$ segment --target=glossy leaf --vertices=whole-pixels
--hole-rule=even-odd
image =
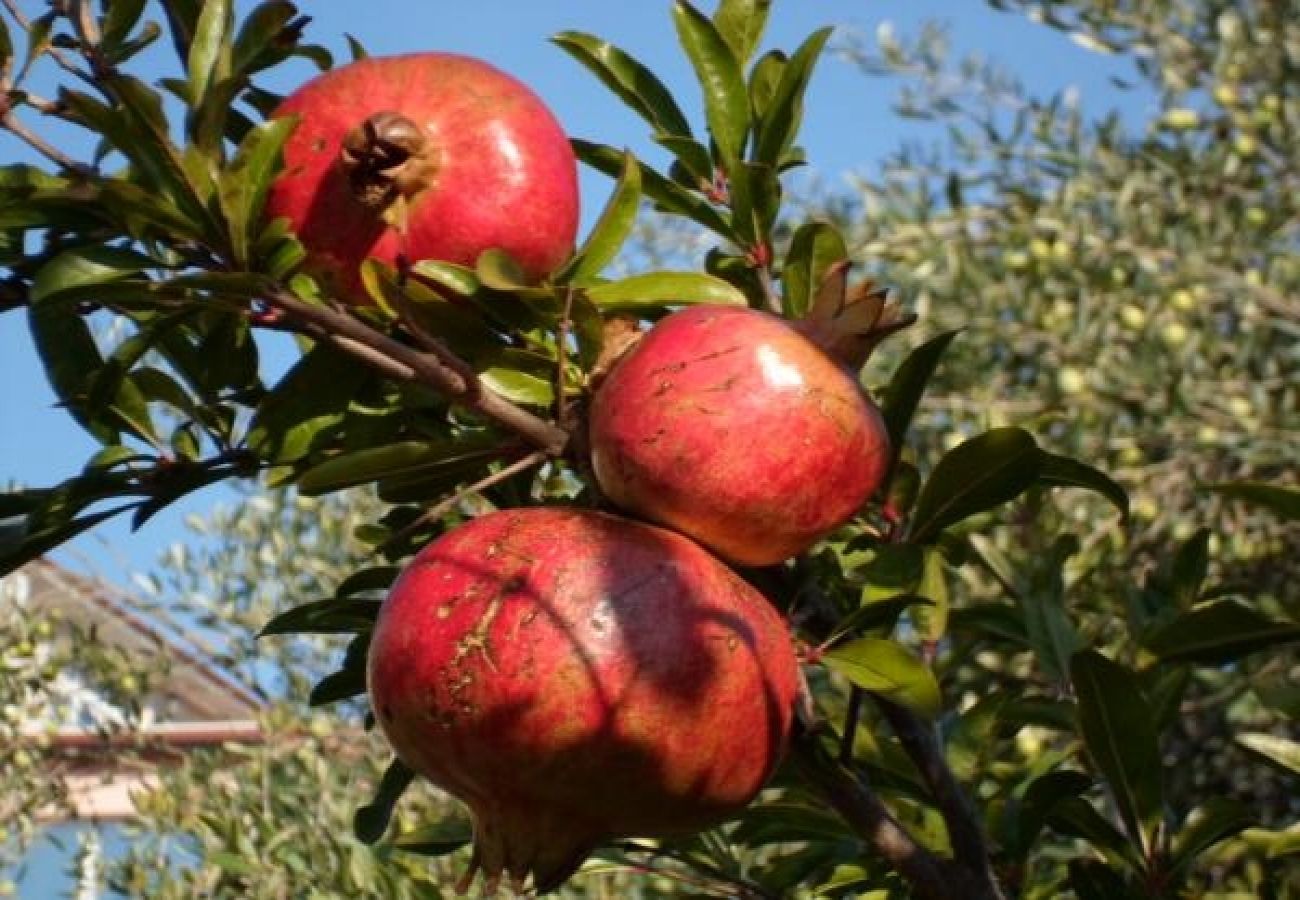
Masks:
[[[1013,850],[1020,856],[1027,854],[1047,821],[1053,809],[1065,799],[1078,797],[1093,785],[1093,779],[1082,772],[1062,770],[1045,773],[1030,782],[1020,800],[1015,813],[1015,842]]]
[[[924,542],[934,537],[945,528],[975,514],[984,512],[1017,498],[1037,481],[1039,452],[1033,437],[1021,428],[1007,427],[992,430],[958,445],[940,460],[923,487],[914,512],[911,531],[912,541]]]
[[[1245,732],[1235,735],[1236,742],[1268,759],[1272,762],[1294,774],[1300,775],[1300,742],[1271,734],[1256,732]]]
[[[493,290],[513,292],[530,287],[521,265],[504,250],[493,248],[482,252],[475,262],[475,273],[482,285]]]
[[[386,591],[401,572],[401,567],[388,565],[360,569],[352,573],[339,584],[335,591],[335,598],[343,598],[362,593],[368,593],[378,591]]]
[[[1161,813],[1163,772],[1150,709],[1132,672],[1095,651],[1078,652],[1072,659],[1070,673],[1077,700],[1080,730],[1090,757],[1109,783],[1118,809],[1131,837],[1144,848],[1148,848]]]
[[[586,292],[589,299],[603,312],[625,311],[633,312],[696,304],[716,304],[746,307],[748,301],[743,293],[731,284],[717,277],[695,272],[655,272],[638,275],[588,288]]]
[[[1084,839],[1114,862],[1120,862],[1135,870],[1142,867],[1141,856],[1127,837],[1098,812],[1093,805],[1081,797],[1066,797],[1055,804],[1047,815],[1047,822],[1050,827],[1063,834]]]
[[[462,296],[474,295],[482,285],[475,271],[467,267],[445,262],[432,260],[421,260],[412,264],[412,272]],[[412,298],[418,300],[418,296]]]
[[[839,230],[827,223],[814,222],[802,225],[794,233],[782,269],[782,302],[784,316],[793,319],[800,318],[808,311],[813,295],[824,280],[831,266],[849,259],[847,248]]]
[[[743,66],[753,55],[762,39],[773,0],[720,0],[713,16],[713,22],[718,32],[730,48],[736,60]]]
[[[844,676],[853,685],[908,707],[928,717],[936,716],[942,707],[938,683],[929,668],[898,644],[890,640],[875,638],[860,638],[839,645],[828,651],[822,658],[826,666]]]
[[[280,614],[268,621],[258,633],[258,637],[302,633],[328,634],[343,633],[355,633],[372,628],[379,611],[380,601],[371,600],[331,598],[301,605]]]
[[[394,846],[404,851],[426,856],[434,857],[447,855],[456,851],[470,843],[473,838],[473,827],[469,821],[458,819],[449,819],[430,825],[421,827],[397,836],[392,842]]]
[[[262,213],[273,175],[279,168],[283,146],[296,125],[296,118],[272,119],[257,126],[245,135],[229,167],[222,173],[218,188],[220,205],[227,222],[231,256],[237,264],[245,267],[250,264],[250,248],[262,228]]]
[[[1219,483],[1207,485],[1206,489],[1269,511],[1285,521],[1300,521],[1300,489],[1275,485],[1261,482],[1240,481]]]
[[[205,0],[196,27],[189,49],[188,72],[191,105],[197,106],[205,96],[216,79],[221,77],[221,56],[229,54],[229,33],[232,22],[232,10],[229,0]]]
[[[1231,798],[1214,797],[1190,813],[1175,838],[1168,866],[1169,873],[1175,876],[1192,866],[1200,855],[1213,846],[1238,834],[1256,823],[1257,817],[1243,804]]]
[[[643,193],[662,211],[686,217],[720,235],[729,236],[731,231],[730,225],[713,206],[699,195],[664,177],[647,166],[641,163],[640,172]],[[612,177],[617,177],[621,171],[624,157],[623,152],[608,146],[574,139],[572,143],[578,156],[583,162]]]
[[[884,599],[864,601],[860,607],[841,619],[836,624],[824,643],[831,644],[846,636],[876,629],[891,629],[901,614],[911,607],[932,605],[933,601],[926,597],[912,594],[904,594]]]
[[[554,384],[550,377],[544,377],[504,365],[500,366],[492,365],[479,372],[479,378],[483,385],[514,403],[542,407],[550,407],[555,401]]]
[[[372,802],[359,808],[354,817],[354,832],[358,840],[366,844],[373,844],[379,840],[387,829],[394,809],[401,796],[414,780],[416,774],[399,760],[395,758],[383,775]]]
[[[1076,459],[1040,451],[1039,470],[1039,483],[1055,487],[1076,487],[1088,489],[1105,497],[1120,511],[1122,519],[1127,520],[1129,512],[1128,494],[1120,485],[1103,472]]]
[[[609,42],[588,34],[567,30],[555,36],[552,40],[593,73],[614,93],[658,131],[670,135],[690,136],[691,132],[687,120],[670,92],[650,70],[626,53]]]
[[[56,255],[39,270],[34,278],[31,293],[31,302],[39,304],[66,292],[125,279],[150,269],[157,268],[157,263],[149,257],[133,250],[108,246],[93,245],[70,249]]]
[[[310,450],[313,439],[323,430],[340,422],[354,394],[369,376],[368,372],[338,350],[324,343],[315,346],[293,366],[260,403],[249,428],[247,439],[249,446],[268,462],[285,463],[300,459]]]
[[[881,410],[890,438],[893,457],[896,461],[905,441],[908,429],[927,386],[950,343],[961,331],[953,330],[938,335],[915,348],[895,371],[889,383],[881,394]]]
[[[1187,661],[1208,665],[1219,665],[1237,660],[1252,653],[1300,641],[1300,624],[1272,620],[1235,599],[1209,603],[1189,610],[1147,637],[1144,643],[1147,648],[1165,662]]]
[[[818,30],[805,40],[784,65],[762,121],[758,125],[753,156],[755,161],[776,167],[791,147],[802,123],[804,95],[816,64],[833,30],[827,27]]]
[[[634,226],[641,199],[641,168],[630,152],[625,154],[623,167],[610,198],[584,243],[560,279],[582,285],[597,276],[615,259]]]
[[[88,394],[93,380],[103,368],[104,362],[89,327],[83,319],[68,307],[36,305],[28,308],[28,320],[34,344],[49,382],[55,393],[77,422],[102,443],[116,443],[118,428],[103,419],[92,415],[87,408]]]
[[[776,48],[764,54],[755,64],[751,70],[749,78],[749,89],[751,102],[756,118],[761,121],[765,118],[776,93],[784,67],[788,61],[787,55]]]
[[[1180,545],[1172,562],[1170,574],[1170,586],[1175,603],[1181,608],[1185,609],[1195,604],[1200,597],[1208,573],[1210,529],[1202,527]]]
[[[702,90],[709,131],[728,165],[740,162],[749,123],[749,102],[747,89],[736,57],[711,20],[685,0],[676,0],[673,7],[673,17],[679,40],[694,69]]]
[[[487,436],[466,436],[427,441],[405,441],[393,444],[368,447],[329,459],[308,470],[298,480],[297,487],[302,494],[312,496],[398,476],[408,477],[432,473],[438,469],[471,459],[485,459],[501,455],[497,439]]]

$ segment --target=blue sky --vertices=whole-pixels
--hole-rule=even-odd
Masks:
[[[688,114],[699,106],[688,65],[676,49],[668,0],[614,3],[591,0],[478,0],[472,2],[368,0],[362,3],[301,3],[313,17],[308,36],[347,59],[344,33],[351,33],[374,55],[429,49],[451,50],[481,57],[527,81],[547,100],[571,134],[629,148],[651,160],[658,158],[642,124],[588,73],[546,40],[550,34],[571,29],[591,32],[614,42],[650,66],[674,89]],[[899,34],[912,34],[924,19],[950,22],[955,50],[998,60],[1042,94],[1074,86],[1091,114],[1117,107],[1135,119],[1145,112],[1143,96],[1117,91],[1108,78],[1117,71],[1114,61],[1081,48],[1062,35],[970,0],[777,0],[766,43],[792,50],[810,31],[827,24],[871,37],[882,20],[893,21]],[[95,448],[91,440],[57,407],[30,346],[22,314],[0,314],[0,486],[12,480],[32,486],[51,484],[78,470]],[[917,125],[900,121],[890,111],[893,83],[864,77],[843,61],[829,54],[823,61],[810,91],[803,138],[814,175],[834,186],[846,171],[870,171],[903,140],[917,135]],[[189,498],[133,535],[122,521],[108,524],[59,554],[64,561],[123,583],[130,571],[147,570],[168,544],[184,536],[181,523],[186,512],[202,512],[233,496],[227,489],[213,488]],[[584,221],[592,222],[609,190],[605,178],[583,172]],[[280,72],[267,86],[285,92],[311,73],[305,65]],[[0,135],[0,160],[29,161],[30,153],[6,135]],[[39,13],[45,4],[27,0],[20,4]]]

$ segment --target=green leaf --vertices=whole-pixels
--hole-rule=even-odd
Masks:
[[[881,396],[881,409],[890,439],[893,459],[896,461],[903,447],[908,429],[925,390],[949,344],[961,331],[953,330],[940,334],[914,349],[896,370]]]
[[[144,11],[146,0],[112,0],[107,6],[101,26],[102,43],[109,48],[114,48],[128,39]]]
[[[1084,644],[1065,606],[1064,569],[1067,560],[1078,552],[1078,540],[1072,535],[1062,535],[1055,540],[1046,559],[1036,567],[1031,582],[1017,599],[1024,615],[1026,633],[1039,664],[1054,681],[1064,682],[1069,668],[1071,658]]]
[[[752,57],[761,41],[773,0],[720,0],[713,17],[714,26],[730,48],[735,58],[742,66]]]
[[[406,832],[396,837],[392,842],[394,846],[404,851],[432,857],[443,856],[455,852],[471,842],[473,838],[473,828],[470,822],[460,819],[448,819]]]
[[[453,292],[461,296],[468,297],[478,292],[482,286],[475,271],[467,267],[451,263],[433,260],[422,260],[413,264],[411,269],[413,273]],[[419,296],[413,296],[412,299],[419,301]]]
[[[366,679],[364,667],[343,669],[325,676],[313,688],[308,699],[308,705],[314,708],[349,699],[366,693]]]
[[[1250,654],[1282,645],[1300,642],[1300,624],[1272,620],[1237,600],[1223,600],[1202,605],[1182,614],[1146,638],[1144,645],[1164,662],[1188,661],[1208,665],[1219,665],[1237,660]]]
[[[842,818],[829,809],[791,800],[784,800],[749,808],[744,812],[741,820],[730,836],[731,842],[743,846],[754,847],[798,841],[841,841],[851,836]]]
[[[1040,451],[1040,461],[1039,482],[1052,487],[1077,487],[1091,490],[1104,496],[1120,511],[1122,520],[1127,520],[1129,512],[1129,502],[1127,494],[1119,484],[1099,470],[1075,459]]]
[[[617,96],[658,131],[666,134],[690,137],[691,131],[688,122],[670,92],[652,71],[613,44],[591,35],[567,30],[555,36],[552,41],[591,71]]]
[[[1077,654],[1071,659],[1070,673],[1077,700],[1080,730],[1090,756],[1111,787],[1117,807],[1130,835],[1146,852],[1150,848],[1161,813],[1163,775],[1151,711],[1132,672],[1095,651],[1087,650]]]
[[[932,605],[933,601],[923,596],[912,594],[903,594],[879,600],[865,600],[860,607],[838,621],[824,643],[831,644],[848,635],[884,628],[892,628],[902,612],[911,607]]]
[[[640,174],[643,193],[655,203],[657,209],[668,213],[685,216],[715,233],[730,238],[731,226],[712,205],[696,193],[666,178],[644,164],[640,164]],[[611,147],[576,139],[571,142],[578,157],[586,164],[612,177],[618,177],[622,169],[624,153]]]
[[[1272,762],[1294,774],[1300,774],[1300,742],[1271,734],[1255,732],[1246,732],[1235,735],[1235,741],[1245,747],[1263,756]]]
[[[754,161],[776,167],[792,146],[802,122],[804,95],[814,69],[827,41],[834,29],[826,27],[815,32],[803,42],[782,68],[780,76],[762,121],[758,123],[753,156]]]
[[[625,154],[623,168],[610,198],[583,245],[559,279],[582,285],[595,277],[611,262],[615,259],[634,226],[641,199],[641,186],[640,165],[630,152]]]
[[[355,571],[340,582],[335,591],[336,598],[348,597],[356,594],[387,590],[402,571],[399,566],[375,566]]]
[[[634,276],[588,288],[586,292],[589,299],[603,312],[620,311],[636,312],[696,304],[715,304],[735,306],[748,306],[746,296],[733,285],[717,277],[697,272],[654,272]]]
[[[27,38],[27,52],[24,62],[15,79],[17,83],[23,82],[36,61],[50,49],[52,28],[58,14],[55,10],[33,19],[28,29]]]
[[[221,208],[226,218],[231,254],[236,265],[247,268],[250,264],[250,248],[261,232],[264,204],[273,176],[280,166],[283,146],[296,125],[296,118],[279,118],[264,122],[249,131],[242,140],[232,162],[219,178],[218,195]]]
[[[491,247],[478,256],[475,266],[475,273],[482,285],[490,289],[507,292],[513,292],[530,287],[519,263],[504,250]]]
[[[93,380],[103,368],[104,362],[89,327],[83,319],[70,308],[60,306],[36,305],[28,308],[28,320],[34,343],[52,389],[76,421],[103,444],[116,443],[119,431],[117,425],[99,416],[93,416],[87,407],[89,390]]]
[[[554,402],[554,386],[551,379],[506,366],[490,366],[479,373],[479,379],[489,389],[514,403],[542,407],[550,407]]]
[[[370,804],[360,807],[355,814],[353,823],[355,836],[364,844],[372,844],[379,840],[387,829],[396,803],[414,780],[416,774],[399,760],[395,758],[382,777],[375,796]]]
[[[917,589],[920,594],[930,600],[930,604],[915,610],[912,615],[912,620],[917,631],[923,640],[936,642],[942,639],[947,630],[950,607],[950,600],[948,586],[944,570],[944,557],[938,548],[930,547],[925,551],[923,575]]]
[[[782,72],[789,59],[782,51],[774,49],[764,54],[752,68],[749,80],[749,92],[755,117],[761,122],[765,118],[780,82]]]
[[[373,626],[381,605],[380,601],[349,598],[331,598],[298,606],[277,615],[267,622],[257,634],[259,638],[274,635],[305,633],[325,634],[346,633],[357,633],[370,630]]]
[[[1050,772],[1036,778],[1030,782],[1021,798],[1015,813],[1015,841],[1013,851],[1021,858],[1029,852],[1056,805],[1069,798],[1076,798],[1093,785],[1093,779],[1086,774],[1075,771],[1063,770]]]
[[[802,318],[808,311],[812,297],[823,282],[831,266],[849,259],[847,247],[839,231],[830,224],[815,222],[801,225],[793,235],[782,270],[783,314],[790,319]]]
[[[918,543],[927,541],[952,524],[1015,499],[1037,481],[1040,456],[1034,437],[1022,429],[1007,427],[992,430],[958,445],[939,461],[921,491],[913,517],[911,539]]]
[[[267,461],[280,464],[298,460],[307,454],[317,434],[341,421],[353,397],[370,374],[341,351],[322,342],[313,347],[293,366],[260,403],[251,423],[247,436],[248,445]]]
[[[1066,797],[1055,804],[1048,813],[1047,824],[1059,833],[1086,840],[1112,861],[1121,862],[1136,870],[1142,867],[1141,857],[1129,840],[1105,818],[1087,801],[1081,797]]]
[[[1284,521],[1300,521],[1300,489],[1279,486],[1260,482],[1239,481],[1210,484],[1204,488],[1231,498],[1241,500],[1269,511],[1278,516]]]
[[[461,463],[469,459],[486,459],[501,455],[500,440],[491,435],[465,435],[447,439],[424,441],[405,441],[394,444],[368,447],[331,458],[310,469],[301,476],[297,483],[298,490],[305,495],[312,496],[398,476],[409,477],[432,474],[441,468]]]
[[[935,717],[941,710],[941,698],[938,683],[928,667],[898,644],[890,640],[875,638],[860,638],[834,647],[823,656],[823,660],[830,669],[841,674],[855,686],[913,709],[929,717]]]
[[[52,258],[39,269],[34,278],[31,293],[31,302],[38,304],[65,292],[122,280],[159,266],[153,259],[133,250],[101,245],[93,245],[65,250]]]
[[[737,59],[712,22],[685,0],[676,0],[673,7],[673,16],[680,43],[691,62],[702,89],[709,131],[728,166],[740,162],[749,125],[750,111],[748,93]]]
[[[1216,844],[1237,834],[1255,824],[1257,817],[1241,803],[1230,798],[1213,797],[1189,814],[1174,840],[1173,850],[1168,863],[1168,874],[1175,877],[1192,865],[1197,857]]]
[[[196,27],[189,49],[188,66],[189,87],[191,106],[198,106],[205,97],[210,87],[221,74],[221,60],[223,55],[229,55],[229,36],[233,18],[230,0],[205,0]]]
[[[1202,527],[1180,545],[1171,565],[1170,578],[1170,588],[1177,606],[1184,609],[1190,607],[1199,600],[1208,573],[1210,529]]]

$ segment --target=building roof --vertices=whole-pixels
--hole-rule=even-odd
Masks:
[[[255,694],[217,666],[201,649],[178,635],[177,629],[162,616],[152,611],[146,614],[119,591],[98,580],[77,574],[46,559],[37,559],[6,577],[26,579],[26,606],[34,612],[49,612],[83,630],[93,629],[98,640],[143,659],[155,658],[169,662],[165,677],[158,680],[151,694],[141,699],[158,723],[217,723],[246,722],[255,718],[261,704]]]

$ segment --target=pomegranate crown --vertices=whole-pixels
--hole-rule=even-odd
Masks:
[[[891,298],[888,290],[868,279],[851,285],[849,281],[850,260],[840,260],[829,267],[806,314],[795,324],[803,334],[823,348],[827,353],[852,370],[860,369],[880,343],[891,335],[915,323],[918,317],[913,313],[905,313],[896,299]]]

